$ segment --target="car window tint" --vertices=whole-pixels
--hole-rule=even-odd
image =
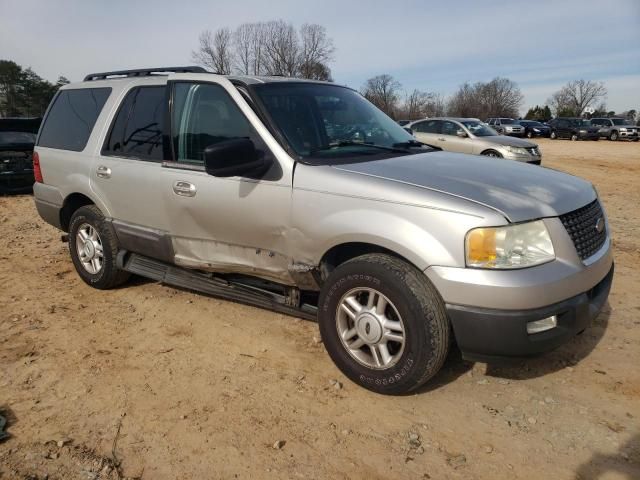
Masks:
[[[85,148],[96,121],[111,91],[111,88],[87,88],[85,89],[70,89],[60,91],[46,116],[42,130],[38,140],[38,146],[75,151],[81,151]]]
[[[441,133],[444,135],[451,135],[455,136],[460,128],[456,123],[449,121],[446,121],[442,122],[442,128]]]
[[[438,121],[432,120],[428,121],[421,122],[415,125],[416,128],[411,127],[414,131],[422,133],[438,133]]]
[[[259,143],[257,136],[248,120],[226,91],[220,85],[179,82],[175,84],[174,90],[172,120],[172,137],[176,161],[200,165],[204,164],[204,150],[209,146],[223,141],[240,138],[250,138],[254,143]]]
[[[103,153],[113,155],[155,161],[163,161],[163,136],[164,120],[167,106],[165,86],[150,86],[148,87],[136,87],[129,92],[122,103],[114,122]]]

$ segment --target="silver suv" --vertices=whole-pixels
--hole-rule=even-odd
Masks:
[[[521,137],[525,135],[525,128],[516,120],[512,118],[490,118],[485,122],[499,133],[504,135],[517,136]]]
[[[442,117],[416,121],[404,126],[420,141],[429,145],[436,146],[447,151],[480,155],[503,158],[539,165],[542,159],[542,154],[537,144],[526,140],[500,135],[493,129],[477,119],[467,118]]]
[[[47,110],[34,153],[35,203],[42,218],[67,233],[72,262],[82,280],[98,290],[116,287],[133,273],[175,286],[318,321],[324,345],[337,366],[354,382],[379,393],[398,394],[415,390],[439,372],[454,338],[466,358],[488,361],[498,357],[528,355],[552,349],[586,328],[606,301],[614,272],[607,218],[591,183],[556,171],[486,157],[447,153],[421,144],[354,90],[333,84],[289,79],[221,76],[186,67],[89,74],[84,81],[62,87]]]

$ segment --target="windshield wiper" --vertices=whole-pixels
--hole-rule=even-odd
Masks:
[[[437,150],[441,150],[441,148],[439,147],[428,144],[415,140],[407,140],[409,141],[395,143],[394,142],[393,147],[404,147],[408,148],[415,147],[427,147],[432,150],[436,151]]]
[[[402,148],[398,148],[395,144],[392,147],[350,140],[343,140],[330,143],[327,146],[315,149],[311,151],[312,154],[320,151],[324,151],[329,150],[333,148],[347,146],[352,146],[365,147],[383,150],[392,152],[401,153],[411,153],[407,150]]]

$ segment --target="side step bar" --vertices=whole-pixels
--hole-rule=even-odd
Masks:
[[[213,274],[184,268],[166,263],[134,253],[122,250],[117,255],[117,267],[137,275],[155,280],[164,284],[195,291],[213,296],[310,320],[317,321],[317,307],[306,304],[298,306],[291,305],[287,296],[254,287],[237,282],[230,282]]]

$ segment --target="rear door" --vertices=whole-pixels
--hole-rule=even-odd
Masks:
[[[169,226],[162,201],[163,185],[169,183],[169,177],[161,171],[166,152],[164,134],[166,117],[168,113],[168,99],[165,80],[161,83],[153,85],[146,84],[134,86],[123,93],[123,99],[119,104],[113,117],[104,141],[96,155],[91,176],[92,189],[103,199],[117,227],[125,225],[132,234],[137,232],[144,236],[143,229],[167,231]]]

